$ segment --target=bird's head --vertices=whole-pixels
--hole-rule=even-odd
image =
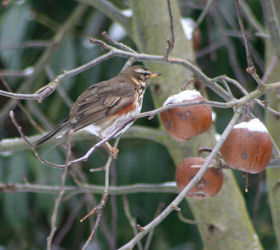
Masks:
[[[162,74],[159,72],[153,72],[140,65],[137,65],[129,67],[127,69],[123,70],[120,74],[128,75],[138,86],[139,84],[141,88],[145,89],[148,85],[151,79]]]

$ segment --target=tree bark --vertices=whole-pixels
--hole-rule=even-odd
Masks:
[[[266,171],[266,181],[268,190],[269,202],[272,215],[273,224],[278,244],[280,246],[280,189],[280,165],[278,168],[268,169]],[[279,133],[280,121],[279,116],[274,115],[270,112],[266,112],[266,116],[265,119],[267,127],[278,148],[280,148],[280,140]],[[266,98],[269,102],[269,106],[274,109],[280,111],[280,99],[277,93],[272,91],[267,94]],[[266,42],[266,65],[268,66],[275,55],[275,50],[270,42]],[[269,78],[267,82],[279,81],[280,77],[280,65],[278,61]]]

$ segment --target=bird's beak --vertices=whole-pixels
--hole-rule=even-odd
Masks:
[[[159,76],[162,74],[159,72],[152,72],[150,75],[150,77],[151,79],[155,77]]]

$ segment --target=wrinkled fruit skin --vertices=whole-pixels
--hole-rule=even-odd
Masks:
[[[186,196],[201,199],[205,199],[215,195],[219,192],[223,184],[223,174],[221,169],[213,168],[215,167],[209,167],[206,172],[199,182],[188,192]],[[191,158],[187,158],[180,162],[176,170],[175,176],[178,189],[181,190],[188,184],[200,169],[205,161],[205,159],[200,157],[195,157]]]
[[[254,174],[261,172],[266,167],[270,160],[272,153],[272,142],[269,134],[261,132],[251,131],[245,128],[239,128],[237,129],[233,129],[228,137],[222,146],[220,151],[223,159],[228,164],[233,168],[249,173]]]
[[[212,122],[212,114],[211,109],[209,105],[197,105],[193,106],[185,107],[180,107],[164,111],[160,114],[162,122],[166,130],[171,137],[179,141],[186,141],[190,139],[199,134],[203,133],[208,130]],[[192,102],[201,100],[205,100],[201,96],[191,101],[185,101],[188,102]]]

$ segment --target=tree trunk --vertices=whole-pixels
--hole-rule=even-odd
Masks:
[[[273,223],[274,228],[276,237],[277,238],[278,246],[280,246],[280,185],[280,165],[278,168],[268,169],[266,171],[266,180],[268,191],[269,200]],[[270,112],[267,111],[265,119],[267,127],[278,148],[280,147],[280,139],[279,135],[280,121],[279,116],[274,115]],[[280,111],[280,99],[277,92],[271,92],[267,94],[266,98],[269,102],[269,106],[274,109]],[[266,42],[266,66],[268,66],[275,55],[275,51],[272,47],[272,43]],[[279,81],[280,77],[280,65],[278,62],[267,81],[270,82]]]

